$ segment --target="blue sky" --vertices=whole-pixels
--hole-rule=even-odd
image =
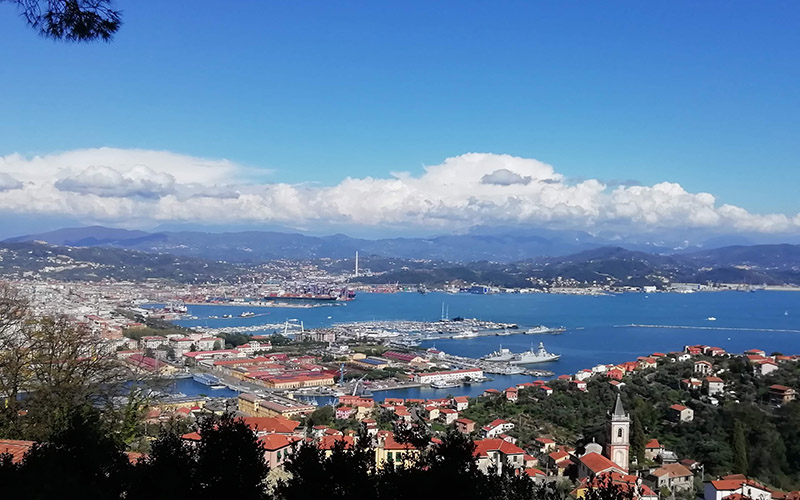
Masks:
[[[535,159],[553,166],[567,185],[593,178],[613,186],[620,181],[651,186],[664,181],[675,182],[689,193],[711,192],[717,205],[731,204],[756,214],[778,213],[793,217],[800,211],[795,190],[800,183],[800,96],[797,85],[800,80],[800,5],[795,2],[395,2],[166,2],[118,0],[126,22],[112,44],[65,44],[39,38],[17,15],[12,5],[0,3],[0,29],[5,47],[0,68],[0,157],[17,153],[25,157],[101,147],[167,151],[204,159],[226,159],[246,169],[238,171],[238,182],[337,185],[346,177],[387,179],[397,170],[423,177],[424,168],[472,151]],[[80,213],[81,220],[106,220],[97,214]]]

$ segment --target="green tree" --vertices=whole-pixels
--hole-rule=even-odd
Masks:
[[[335,411],[332,405],[327,405],[315,409],[307,419],[307,427],[311,428],[317,425],[332,425],[335,415]]]
[[[733,456],[734,461],[733,466],[733,472],[746,475],[748,470],[747,451],[747,446],[744,428],[740,420],[734,420],[732,440]]]
[[[42,36],[59,40],[74,41],[90,41],[100,39],[109,42],[122,25],[121,12],[112,8],[113,2],[109,0],[0,0],[16,4],[29,26],[39,31]]]
[[[236,419],[229,413],[218,419],[206,419],[201,423],[199,431],[201,438],[198,448],[197,475],[197,498],[235,498],[245,500],[258,500],[266,498],[265,483],[269,469],[264,456],[264,449],[255,434],[242,419]]]
[[[636,413],[633,413],[631,451],[638,464],[643,464],[645,460],[646,437],[641,422]]]

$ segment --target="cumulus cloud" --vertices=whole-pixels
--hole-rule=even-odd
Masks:
[[[529,175],[524,177],[510,170],[503,168],[504,169],[499,169],[489,174],[484,175],[481,179],[481,183],[486,184],[491,184],[505,186],[516,184],[521,184],[526,185],[530,183],[532,179]]]
[[[147,198],[158,198],[172,192],[176,180],[171,174],[155,171],[149,167],[140,165],[124,172],[105,166],[90,166],[76,175],[57,180],[54,185],[58,190],[86,194],[95,194],[99,196],[124,197],[135,196]]]
[[[675,182],[662,182],[648,187],[631,181],[569,180],[549,165],[536,160],[496,154],[470,153],[446,159],[440,164],[426,167],[421,175],[398,173],[386,178],[346,178],[334,186],[299,185],[260,182],[263,173],[225,160],[202,159],[168,152],[103,148],[27,158],[17,155],[0,157],[0,212],[70,215],[87,221],[124,224],[175,221],[214,223],[260,222],[309,227],[317,223],[371,227],[387,226],[452,231],[480,224],[529,224],[588,229],[623,226],[632,231],[662,228],[708,228],[741,231],[781,232],[800,231],[800,215],[754,214],[740,207],[719,203],[711,193],[691,193]]]

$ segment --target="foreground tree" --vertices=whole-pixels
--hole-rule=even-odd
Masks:
[[[196,473],[197,498],[220,498],[227,497],[245,500],[258,500],[267,498],[265,487],[269,469],[264,454],[264,449],[255,434],[243,420],[233,418],[231,414],[226,414],[218,420],[208,418],[201,423],[199,431],[201,439],[197,449],[198,455]]]
[[[122,444],[103,420],[99,412],[90,406],[85,406],[71,413],[68,423],[46,442],[34,445],[15,472],[16,478],[6,485],[19,490],[19,495],[8,498],[48,499],[61,498],[88,498],[105,499],[120,498],[124,491],[131,465]]]
[[[109,42],[122,25],[121,12],[112,8],[113,0],[0,0],[0,2],[9,2],[17,5],[22,15],[31,27],[39,31],[40,35],[57,40],[74,41],[80,42],[101,39]]]

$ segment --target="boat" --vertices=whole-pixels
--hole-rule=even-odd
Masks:
[[[221,318],[228,319],[232,318],[232,315],[230,314],[224,314]]]
[[[244,318],[248,317],[252,317],[255,316],[255,313],[251,311],[245,311],[240,314],[240,317]]]
[[[542,342],[540,342],[538,347],[535,351],[532,346],[529,350],[519,354],[515,354],[510,361],[511,364],[518,365],[523,365],[555,361],[560,359],[560,355],[547,352]]]
[[[490,353],[480,358],[481,360],[493,362],[507,362],[513,360],[514,354],[510,350],[501,346],[499,350]]]
[[[707,321],[716,321],[717,318],[712,316],[711,316],[707,318]]]
[[[537,326],[533,327],[526,330],[522,333],[529,334],[560,334],[567,330],[563,327],[553,328],[542,325]]]
[[[459,387],[463,384],[461,380],[448,380],[446,381],[435,381],[430,384],[431,388],[440,389]]]
[[[220,380],[216,377],[212,375],[203,373],[199,373],[192,375],[193,380],[204,385],[208,386],[212,388],[223,388],[224,386]]]
[[[477,332],[471,331],[466,331],[468,332],[459,333],[452,336],[453,337],[450,338],[455,339],[474,338],[479,336]]]

